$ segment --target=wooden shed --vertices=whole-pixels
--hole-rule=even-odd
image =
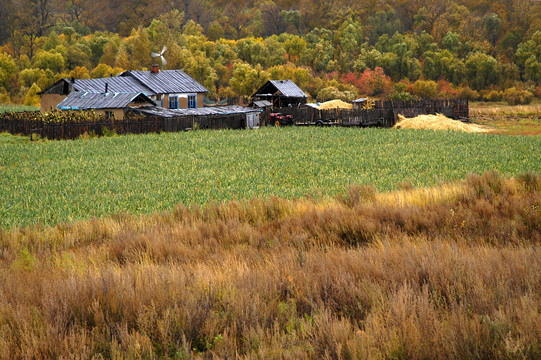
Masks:
[[[165,122],[165,131],[178,131],[198,127],[202,129],[236,129],[247,128],[251,129],[256,128],[260,125],[260,109],[249,108],[236,105],[230,106],[220,106],[191,109],[168,109],[155,106],[147,106],[127,109],[129,112],[138,115],[163,119]]]
[[[307,102],[308,97],[292,80],[269,80],[259,89],[252,96],[252,103],[264,100],[271,102],[273,107],[277,108],[284,107],[297,107]]]

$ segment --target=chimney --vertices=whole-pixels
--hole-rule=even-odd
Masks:
[[[153,64],[152,67],[151,72],[156,74],[159,73],[159,68],[158,64]]]
[[[71,83],[75,83],[75,78],[73,77],[71,77]]]
[[[108,84],[106,81],[105,86],[105,94],[109,93],[108,92]]]

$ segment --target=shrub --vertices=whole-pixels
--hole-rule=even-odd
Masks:
[[[361,75],[359,79],[360,94],[365,94],[369,96],[377,95],[388,92],[391,87],[391,82],[390,77],[386,75],[381,67],[376,67],[374,70],[366,69]]]
[[[458,93],[457,89],[454,87],[452,83],[446,80],[442,79],[441,79],[437,81],[438,89],[438,96],[446,98],[456,98]]]
[[[396,100],[407,101],[418,99],[415,95],[413,95],[407,91],[407,84],[402,82],[398,82],[400,83],[397,83],[392,86],[390,94],[388,95],[388,99],[392,100]]]
[[[326,87],[320,90],[317,95],[317,98],[322,101],[337,99],[341,98],[343,94],[335,87],[333,86],[329,86],[331,87]]]
[[[475,100],[479,99],[480,96],[478,92],[474,90],[473,91],[470,87],[466,86],[467,87],[460,88],[458,92],[458,96],[461,98],[471,100]]]
[[[503,95],[505,100],[509,105],[528,104],[533,100],[533,95],[530,91],[518,89],[514,87],[506,89]]]
[[[541,99],[541,85],[538,85],[535,90],[535,93],[536,97]]]
[[[438,84],[435,82],[431,80],[417,80],[414,84],[413,88],[414,90],[414,95],[416,95],[422,98],[426,98],[433,99],[437,97],[438,95]]]
[[[25,97],[25,99],[24,104],[28,106],[39,106],[40,104],[40,97],[38,94],[41,90],[39,86],[35,83],[34,83],[28,91]]]
[[[483,100],[492,102],[501,101],[503,96],[502,92],[500,92],[496,90],[491,90],[482,97],[485,99]]]

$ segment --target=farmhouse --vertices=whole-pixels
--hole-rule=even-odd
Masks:
[[[119,93],[143,94],[160,106],[173,109],[192,108],[204,107],[204,95],[208,90],[181,70],[171,70],[159,71],[158,66],[153,66],[152,71],[126,71],[114,77],[95,79],[61,79],[40,93],[41,99],[41,111],[45,112],[58,108],[59,104],[70,94],[74,92],[92,93],[96,94]]]
[[[204,106],[204,95],[208,90],[188,75],[181,70],[167,70],[159,71],[158,66],[154,65],[151,71],[126,71],[118,76],[123,77],[133,78],[156,94],[154,98],[161,107],[171,109],[199,108]]]
[[[57,109],[66,110],[84,110],[93,109],[97,113],[105,114],[108,118],[112,118],[120,120],[124,118],[125,109],[138,107],[146,105],[155,105],[155,102],[143,93],[119,93],[115,92],[99,93],[93,93],[78,91],[73,91],[57,105]]]
[[[125,77],[108,77],[110,78],[90,79],[61,79],[40,93],[41,97],[41,111],[44,112],[56,109],[59,104],[70,94],[74,92],[103,94],[106,93],[142,93],[149,97],[155,97],[156,94],[133,78]]]
[[[266,100],[272,103],[273,107],[287,107],[289,106],[296,107],[307,102],[308,97],[292,80],[269,80],[258,90],[252,96],[252,104],[262,100]]]

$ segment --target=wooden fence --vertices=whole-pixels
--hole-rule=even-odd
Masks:
[[[123,120],[114,120],[92,113],[72,111],[74,112],[58,112],[43,116],[40,112],[0,113],[0,132],[6,132],[31,136],[35,134],[52,140],[69,139],[75,139],[85,134],[93,134],[100,136],[114,131],[118,134],[136,134],[158,132],[175,132],[198,127],[202,129],[237,129],[246,127],[246,114],[240,113],[232,114],[190,115],[167,118],[156,115],[138,115],[128,112]],[[431,114],[440,113],[455,119],[468,119],[468,101],[463,99],[445,99],[441,100],[397,101],[376,101],[374,109],[353,109],[349,110],[339,109],[320,110],[309,107],[297,108],[292,107],[272,109],[272,111],[292,115],[296,125],[309,124],[316,124],[320,122],[331,123],[344,126],[373,126],[392,127],[396,122],[398,114],[402,114],[407,117],[416,116],[422,114]],[[268,110],[262,114],[262,126],[268,124]]]
[[[399,114],[409,117],[413,117],[423,114],[433,114],[440,113],[450,118],[462,120],[469,118],[468,111],[468,99],[439,99],[437,100],[401,101],[376,101],[373,109],[362,109],[358,108],[350,109],[331,109],[321,110],[310,107],[295,108],[291,107],[281,108],[275,108],[270,111],[277,112],[292,116],[296,124],[314,124],[320,121],[348,126],[373,126],[392,127],[396,122]],[[269,110],[263,114],[264,121],[268,123]]]
[[[457,119],[469,119],[469,103],[467,99],[438,99],[432,100],[424,99],[426,100],[406,101],[395,101],[387,100],[375,102],[375,109],[392,109],[397,114],[401,114],[407,117],[412,117],[424,114],[433,114],[440,113],[450,118]]]
[[[54,140],[76,139],[86,134],[100,136],[110,133],[123,134],[135,134],[184,131],[191,128],[212,129],[237,129],[246,127],[246,114],[228,114],[197,116],[187,116],[168,118],[157,116],[128,115],[122,120],[112,120],[105,117],[96,115],[88,116],[83,112],[74,112],[67,116],[63,115],[61,119],[43,116],[38,112],[19,112],[15,113],[0,113],[0,132],[30,136],[38,135],[43,138]]]

